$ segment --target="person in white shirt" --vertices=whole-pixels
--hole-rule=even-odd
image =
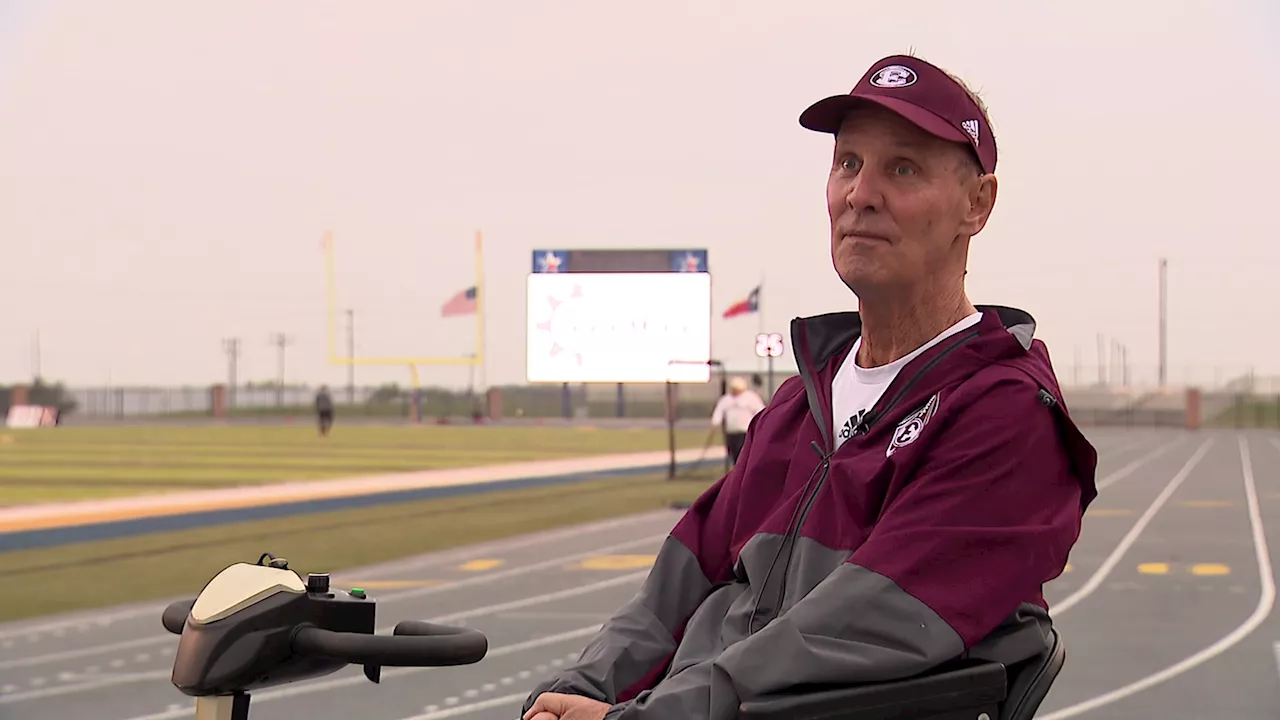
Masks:
[[[726,449],[732,464],[736,463],[745,441],[747,430],[751,421],[766,405],[757,393],[749,389],[746,381],[740,377],[733,377],[729,383],[729,392],[722,396],[716,404],[710,422],[713,427],[721,427],[724,434]]]

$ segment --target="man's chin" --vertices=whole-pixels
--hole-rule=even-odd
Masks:
[[[855,269],[846,269],[839,272],[839,276],[846,287],[856,296],[860,298],[872,297],[883,294],[894,285],[885,274],[868,267],[860,267]]]

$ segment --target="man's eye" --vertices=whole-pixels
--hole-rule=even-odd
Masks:
[[[856,169],[857,165],[857,160],[850,158],[846,158],[841,161],[839,166],[843,170],[850,171]]]
[[[895,167],[895,174],[901,176],[910,176],[915,174],[915,169],[908,165],[900,165]]]

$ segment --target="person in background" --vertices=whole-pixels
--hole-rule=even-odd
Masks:
[[[749,388],[745,379],[736,376],[729,381],[729,392],[722,396],[716,404],[710,422],[713,427],[722,427],[726,448],[731,464],[736,464],[745,442],[748,427],[752,419],[764,409],[765,405],[759,394]]]
[[[322,385],[317,394],[315,400],[315,406],[318,418],[319,432],[322,437],[327,436],[333,423],[334,413],[334,407],[331,395],[327,385]]]

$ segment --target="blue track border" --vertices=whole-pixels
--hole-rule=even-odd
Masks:
[[[316,500],[291,501],[258,506],[201,511],[56,528],[0,533],[0,552],[46,548],[75,543],[107,540],[158,532],[172,531],[248,521],[271,519],[423,500],[572,483],[600,479],[623,477],[668,470],[669,462],[609,470],[591,471],[438,487],[429,487]],[[691,468],[723,464],[723,458],[677,463],[677,472]]]

